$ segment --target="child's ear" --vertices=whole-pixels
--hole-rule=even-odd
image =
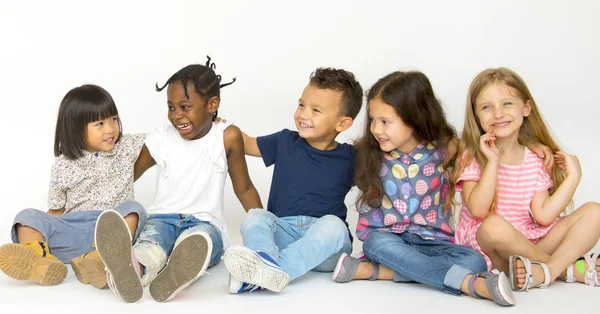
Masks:
[[[207,104],[209,112],[214,113],[219,109],[220,103],[220,98],[216,96],[212,96],[208,101]]]
[[[532,106],[531,104],[531,100],[527,100],[525,104],[524,105],[524,111],[523,116],[526,117],[531,113]]]
[[[353,119],[349,117],[341,117],[336,127],[336,131],[339,133],[340,133],[346,130],[351,127],[353,123]]]

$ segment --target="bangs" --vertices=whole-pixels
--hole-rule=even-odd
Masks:
[[[110,96],[106,97],[106,95],[89,95],[92,96],[102,96],[95,99],[89,99],[81,104],[80,109],[81,116],[80,117],[81,121],[85,124],[92,122],[106,119],[118,115],[118,111],[115,104],[113,100]]]

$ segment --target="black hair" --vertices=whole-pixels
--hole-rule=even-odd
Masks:
[[[67,158],[72,160],[83,156],[83,151],[87,150],[84,139],[86,135],[88,123],[109,118],[113,116],[118,116],[118,111],[112,97],[106,90],[99,86],[90,84],[86,84],[72,89],[66,94],[61,102],[58,114],[55,133],[54,150],[54,155],[58,157],[62,154]],[[118,118],[119,129],[121,135],[122,129],[121,120]],[[120,135],[115,142],[119,141]]]
[[[211,58],[207,55],[207,60],[205,65],[197,64],[191,64],[181,69],[171,76],[161,88],[156,83],[156,91],[160,92],[166,87],[175,82],[179,81],[182,83],[185,95],[189,100],[189,96],[187,86],[188,81],[192,82],[195,88],[196,92],[202,96],[207,101],[211,98],[217,96],[220,100],[220,89],[232,84],[236,81],[235,77],[230,83],[221,84],[221,76],[216,74],[214,70],[216,67],[215,62],[211,63]],[[213,116],[213,121],[217,117],[218,111]]]

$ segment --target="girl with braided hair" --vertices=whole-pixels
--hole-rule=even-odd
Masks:
[[[129,284],[141,280],[142,285],[149,285],[150,294],[156,301],[166,302],[201,276],[207,268],[218,263],[223,251],[228,245],[223,202],[226,177],[230,174],[234,191],[246,211],[255,208],[263,208],[259,196],[249,176],[245,159],[243,137],[239,128],[228,123],[213,123],[221,102],[220,89],[234,82],[222,84],[220,76],[215,73],[215,67],[209,56],[205,65],[196,64],[188,65],[172,75],[162,87],[156,86],[157,92],[167,88],[167,114],[170,124],[157,128],[148,133],[141,153],[135,165],[136,179],[155,164],[158,168],[154,203],[148,207],[149,218],[133,247],[129,243],[129,234],[120,216],[108,215],[99,216],[96,232],[96,244],[99,253],[106,265],[110,288],[126,302],[137,302],[141,297],[141,291],[131,298]]]

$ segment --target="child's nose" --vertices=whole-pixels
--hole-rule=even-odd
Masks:
[[[501,117],[504,115],[503,108],[501,107],[494,107],[494,115],[496,118]]]

